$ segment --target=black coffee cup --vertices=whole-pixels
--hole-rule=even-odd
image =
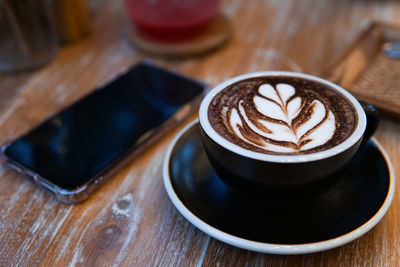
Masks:
[[[217,173],[225,183],[236,191],[249,193],[258,192],[262,193],[280,191],[296,192],[306,190],[312,187],[318,189],[320,185],[332,183],[337,173],[344,170],[360,147],[364,143],[371,137],[376,130],[379,118],[375,109],[367,104],[360,104],[349,92],[337,85],[323,79],[314,76],[291,72],[270,71],[246,74],[228,80],[215,87],[202,101],[199,112],[199,119],[204,147],[210,162]],[[313,153],[289,155],[271,154],[266,154],[248,150],[235,144],[221,136],[211,125],[208,116],[208,108],[215,95],[230,85],[246,79],[258,77],[272,77],[275,76],[282,76],[291,78],[311,80],[327,86],[331,89],[338,91],[340,96],[344,97],[354,108],[357,119],[352,133],[342,142],[328,149]]]

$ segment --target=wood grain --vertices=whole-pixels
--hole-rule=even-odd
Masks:
[[[83,203],[71,206],[58,203],[50,194],[34,186],[25,179],[5,169],[0,168],[0,266],[283,266],[396,266],[400,261],[400,201],[397,193],[389,211],[382,221],[366,235],[342,247],[310,255],[280,256],[249,252],[222,243],[199,231],[180,215],[169,200],[162,185],[161,167],[167,146],[184,124],[195,118],[194,114],[117,174]],[[400,16],[400,3],[396,1],[300,0],[249,1],[227,0],[222,2],[222,11],[232,18],[234,35],[227,44],[215,52],[194,58],[171,60],[150,56],[156,63],[208,82],[212,86],[232,76],[253,71],[277,69],[295,70],[318,75],[331,65],[343,50],[371,20],[376,19],[389,22],[396,22]],[[40,70],[20,76],[0,76],[0,83],[3,109],[0,109],[0,143],[4,142],[26,131],[52,114],[76,100],[139,60],[150,55],[143,54],[131,46],[127,38],[130,28],[121,0],[109,1],[96,12],[93,22],[93,32],[91,36],[61,49],[55,60]],[[383,119],[376,136],[387,151],[394,164],[395,173],[400,173],[400,125],[397,120]]]

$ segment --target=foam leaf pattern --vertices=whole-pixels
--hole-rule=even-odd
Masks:
[[[256,118],[247,111],[244,101],[240,101],[237,109],[232,110],[230,120],[231,129],[244,141],[260,148],[279,153],[287,153],[300,151],[313,148],[322,145],[331,139],[335,131],[335,117],[332,111],[319,100],[315,99],[311,101],[307,101],[296,95],[296,89],[292,86],[288,84],[278,84],[274,87],[269,84],[263,84],[258,89],[258,95],[253,96],[253,103],[256,110],[261,116]]]

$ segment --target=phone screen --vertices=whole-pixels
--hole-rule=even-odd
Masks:
[[[36,173],[58,187],[69,190],[79,187],[120,157],[130,152],[140,145],[137,141],[148,131],[161,125],[170,117],[184,104],[201,95],[204,89],[203,84],[146,63],[140,63],[112,81],[54,116],[25,135],[15,141],[5,149],[4,154],[13,161]]]

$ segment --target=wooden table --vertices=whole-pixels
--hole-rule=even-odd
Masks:
[[[280,256],[250,252],[227,245],[199,231],[180,215],[170,201],[163,187],[161,168],[165,151],[172,139],[185,124],[196,117],[195,113],[121,171],[83,203],[76,205],[67,205],[57,202],[52,195],[38,188],[19,175],[0,168],[0,266],[55,266],[128,266],[253,266],[257,265],[302,266],[397,266],[400,261],[400,199],[396,193],[391,207],[382,221],[372,230],[362,237],[344,246],[324,252],[306,255]],[[212,53],[191,59],[171,60],[153,57],[156,63],[208,82],[212,86],[230,77],[252,71],[276,69],[288,69],[317,75],[322,73],[367,24],[373,18],[393,23],[400,18],[400,2],[393,1],[303,0],[248,1],[228,0],[222,2],[222,10],[233,20],[234,36],[224,47]],[[93,36],[62,48],[56,59],[43,68],[31,73],[0,77],[0,143],[4,142],[27,130],[58,110],[79,98],[147,55],[135,50],[128,42],[129,22],[125,14],[122,1],[109,0],[93,17]],[[400,121],[384,119],[375,136],[387,151],[393,163],[396,173],[400,173]]]

